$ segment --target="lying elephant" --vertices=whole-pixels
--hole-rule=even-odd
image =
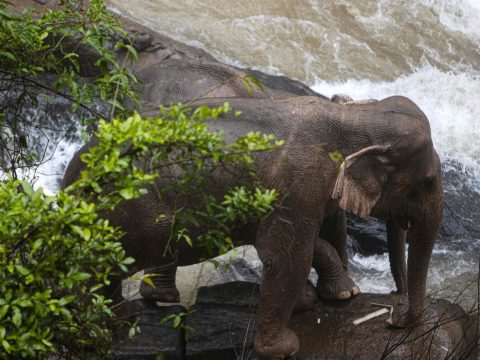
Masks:
[[[149,65],[135,72],[142,83],[139,88],[145,111],[156,108],[161,105],[169,105],[173,103],[187,103],[200,98],[237,97],[248,97],[272,99],[288,98],[294,96],[316,96],[326,99],[323,95],[317,93],[301,83],[282,76],[267,75],[253,70],[244,70],[217,62],[209,61],[190,61],[183,59],[167,59]],[[261,85],[259,86],[252,81],[247,79],[256,79]]]
[[[197,62],[174,59],[169,59],[152,64],[136,73],[143,82],[141,89],[143,103],[154,105],[169,105],[173,103],[186,103],[198,98],[238,97],[275,98],[284,98],[292,96],[291,93],[266,87],[263,90],[253,84],[249,87],[244,80],[248,73],[234,67],[215,62]]]
[[[238,230],[242,237],[233,237],[236,244],[254,243],[263,265],[258,314],[260,322],[255,338],[255,351],[268,359],[281,359],[298,351],[299,343],[297,335],[286,326],[299,295],[305,294],[306,280],[314,259],[322,256],[321,251],[316,251],[319,224],[340,209],[351,211],[361,217],[373,216],[409,228],[407,237],[410,244],[408,260],[408,293],[409,307],[405,316],[395,320],[395,325],[403,326],[418,319],[424,309],[428,264],[441,221],[443,196],[439,159],[433,147],[428,120],[414,103],[403,97],[393,97],[366,105],[341,105],[315,97],[296,97],[277,100],[250,98],[211,99],[201,103],[216,106],[229,101],[233,109],[241,111],[241,116],[226,115],[208,123],[212,130],[222,130],[227,140],[232,140],[251,131],[273,134],[286,142],[279,150],[255,154],[255,158],[259,179],[264,187],[276,189],[281,195],[282,202],[270,215],[255,226]],[[199,260],[200,248],[180,243],[172,244],[175,250],[167,257],[160,256],[168,242],[170,227],[155,222],[159,213],[172,213],[173,199],[158,201],[153,191],[137,199],[124,203],[118,213],[109,216],[113,224],[120,224],[126,233],[122,241],[128,255],[134,257],[140,267],[146,268],[163,264],[163,287],[156,290],[168,297],[176,290],[172,275],[177,265],[187,265]],[[70,184],[78,175],[82,166],[78,152],[67,169],[62,186]],[[330,159],[329,152],[340,151],[345,158],[337,173],[337,165]],[[224,184],[225,176],[212,179],[212,189]]]

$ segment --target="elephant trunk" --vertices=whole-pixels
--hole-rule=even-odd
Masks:
[[[429,262],[435,241],[439,231],[442,219],[443,207],[443,188],[439,174],[431,183],[427,185],[423,194],[421,194],[422,200],[418,202],[419,206],[411,218],[411,227],[408,231],[407,236],[407,241],[409,242],[408,259],[408,282],[409,316],[412,321],[420,316],[424,310],[424,302],[426,295],[426,282]]]

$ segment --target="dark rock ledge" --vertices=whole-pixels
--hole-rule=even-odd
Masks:
[[[300,338],[300,350],[295,359],[327,360],[334,359],[459,359],[476,359],[476,323],[460,306],[441,299],[428,299],[428,308],[425,314],[426,324],[410,329],[391,329],[386,322],[388,313],[354,327],[352,321],[378,309],[372,303],[395,305],[405,303],[406,299],[397,295],[361,294],[346,302],[319,301],[312,310],[293,314],[289,325]],[[140,319],[141,334],[130,340],[124,339],[118,342],[115,351],[115,359],[154,359],[162,352],[166,359],[212,360],[257,359],[253,349],[253,338],[257,324],[256,310],[258,303],[258,284],[246,282],[232,282],[199,289],[196,303],[189,311],[189,315],[185,317],[184,324],[196,330],[186,342],[184,333],[174,330],[169,324],[161,325],[160,320],[169,313],[177,313],[186,310],[178,306],[162,307],[148,304],[141,300],[131,302],[129,306],[135,308],[129,319]]]

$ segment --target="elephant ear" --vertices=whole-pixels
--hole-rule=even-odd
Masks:
[[[374,145],[365,148],[353,154],[346,157],[339,170],[332,197],[334,199],[339,199],[339,207],[345,210],[349,210],[358,216],[364,218],[368,217],[372,209],[375,205],[380,197],[384,183],[387,177],[387,173],[381,164],[386,162],[387,160],[383,154],[389,149],[390,145]]]

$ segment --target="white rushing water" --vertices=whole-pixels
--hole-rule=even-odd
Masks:
[[[230,0],[108,0],[109,4],[118,12],[173,38],[204,49],[223,61],[236,65],[255,68],[273,74],[280,74],[301,80],[323,95],[346,93],[355,99],[370,98],[380,99],[394,95],[404,95],[416,102],[430,119],[434,143],[445,167],[452,161],[460,165],[455,168],[466,173],[464,180],[472,191],[479,192],[477,181],[480,171],[480,108],[478,98],[480,91],[480,0],[420,0],[415,2],[404,0],[357,1],[337,0],[245,0],[241,2]],[[461,245],[454,251],[442,244],[435,248],[429,278],[431,291],[453,282],[464,283],[476,272],[477,254],[468,250],[477,240],[466,234],[460,234],[452,241]],[[363,291],[386,292],[393,288],[387,255],[364,257],[357,254],[352,257],[352,273]],[[42,174],[59,173],[79,144],[65,144],[55,160],[41,170]],[[37,184],[55,190],[57,177],[41,175]]]

